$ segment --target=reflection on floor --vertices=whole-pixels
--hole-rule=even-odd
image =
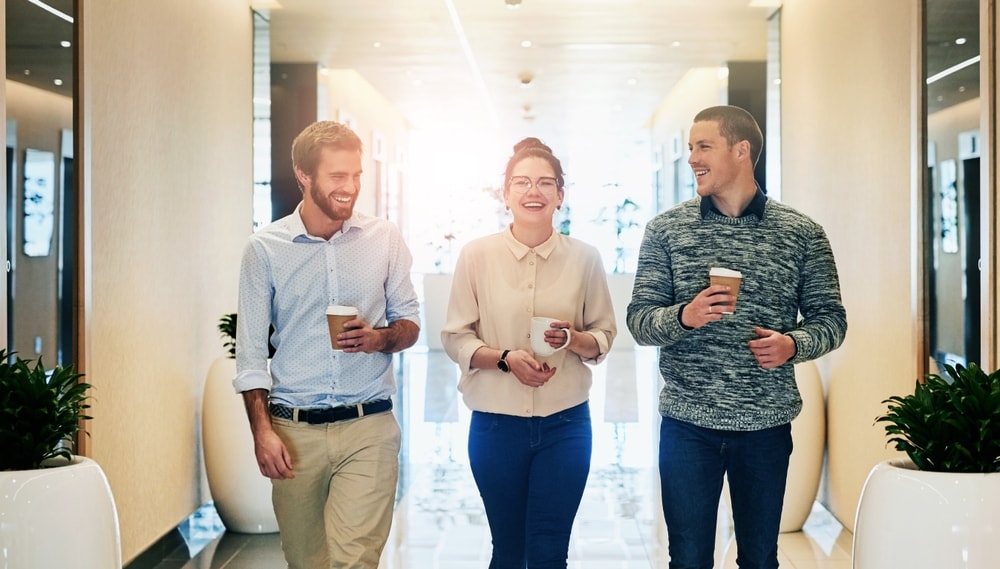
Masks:
[[[466,438],[470,414],[457,396],[457,367],[440,351],[409,351],[399,360],[400,390],[397,409],[404,433],[400,498],[390,539],[379,569],[467,569],[488,567],[490,552],[490,537],[481,503],[468,466]],[[573,533],[569,565],[571,569],[646,569],[667,567],[666,536],[659,505],[656,459],[658,377],[655,368],[655,351],[645,348],[613,352],[594,372],[591,406],[594,425],[594,454],[591,475]],[[189,548],[164,559],[156,569],[258,569],[284,567],[278,534],[256,535],[226,533],[211,507],[205,507],[183,529]],[[827,512],[817,504],[802,531],[779,536],[780,569],[850,569],[851,535]],[[717,557],[719,569],[736,568],[731,522],[723,502],[720,506]]]

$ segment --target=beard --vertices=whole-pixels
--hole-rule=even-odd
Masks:
[[[312,200],[320,210],[330,219],[334,221],[342,221],[350,218],[353,212],[353,207],[356,200],[356,196],[352,198],[350,202],[345,203],[337,202],[333,198],[334,193],[324,194],[316,185],[312,185],[309,190]]]

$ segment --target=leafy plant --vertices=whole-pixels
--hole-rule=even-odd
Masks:
[[[988,473],[1000,471],[1000,370],[987,374],[974,362],[967,367],[945,365],[949,380],[935,374],[928,375],[923,383],[917,382],[914,393],[906,396],[894,396],[882,402],[889,404],[887,413],[877,418],[875,423],[884,422],[889,443],[895,443],[895,448],[906,453],[918,469],[927,471]]]
[[[222,316],[217,327],[221,336],[224,340],[224,346],[228,352],[228,357],[232,359],[235,358],[236,345],[237,313],[229,313]],[[269,352],[269,358],[274,356],[275,350],[274,346],[269,341],[268,346]],[[273,324],[269,328],[269,340],[274,331]]]
[[[84,374],[75,373],[72,366],[67,367],[57,366],[50,372],[45,370],[40,357],[33,367],[30,360],[25,360],[0,348],[0,470],[26,470],[40,468],[47,459],[62,457],[68,460],[72,458],[69,438],[81,430],[81,421],[92,419],[84,413],[89,408],[87,391],[92,387],[79,380]]]
[[[237,313],[229,313],[222,316],[219,322],[218,327],[221,336],[224,340],[224,346],[227,350],[230,358],[235,358],[235,354],[236,344],[235,345],[237,322]]]

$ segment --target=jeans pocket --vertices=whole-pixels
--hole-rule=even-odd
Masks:
[[[498,417],[494,414],[475,411],[472,415],[470,423],[470,432],[475,433],[487,433],[496,430],[498,427]]]

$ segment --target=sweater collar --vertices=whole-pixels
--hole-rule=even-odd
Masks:
[[[753,214],[759,220],[763,219],[766,207],[767,197],[757,185],[754,197],[745,209],[738,217],[742,218]],[[711,199],[701,198],[700,207],[700,212],[703,220],[711,211],[718,215],[723,215],[714,205]]]

